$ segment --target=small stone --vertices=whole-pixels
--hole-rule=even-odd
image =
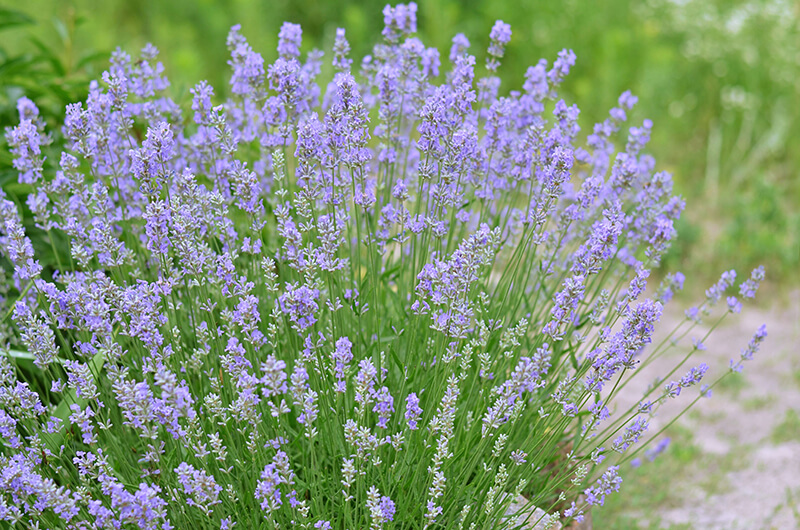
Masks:
[[[542,509],[534,506],[524,497],[518,495],[511,503],[506,510],[506,516],[512,519],[512,528],[518,528],[521,530],[561,530],[562,526],[556,517],[549,515]],[[551,522],[552,518],[557,520]]]

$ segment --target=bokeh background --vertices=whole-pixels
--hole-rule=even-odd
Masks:
[[[563,98],[580,105],[583,131],[602,120],[620,93],[629,88],[641,98],[633,119],[651,118],[655,124],[651,148],[661,167],[674,173],[678,191],[687,198],[688,208],[678,227],[679,239],[664,267],[686,271],[690,283],[705,282],[726,266],[741,270],[764,263],[771,283],[798,282],[800,259],[800,149],[796,149],[800,120],[800,2],[787,0],[561,0],[420,0],[418,17],[421,38],[446,54],[452,36],[460,31],[467,35],[480,64],[494,19],[510,22],[514,33],[501,70],[505,91],[520,86],[526,68],[542,57],[552,60],[561,48],[573,48],[579,61],[560,91]],[[356,58],[364,56],[381,36],[383,0],[169,0],[24,0],[0,0],[0,85],[0,129],[16,121],[15,100],[24,93],[42,107],[49,122],[57,126],[65,104],[83,98],[89,81],[101,75],[110,53],[118,46],[133,55],[148,41],[159,47],[177,100],[188,101],[188,88],[203,78],[212,83],[219,95],[226,93],[228,72],[225,38],[231,25],[240,23],[247,38],[268,60],[273,57],[280,25],[286,20],[302,24],[305,49],[330,49],[337,26],[345,27]],[[0,178],[6,191],[15,192],[9,156],[4,150],[0,158]]]

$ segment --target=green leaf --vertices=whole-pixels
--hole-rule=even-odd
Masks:
[[[88,53],[82,56],[81,57],[76,64],[76,69],[81,69],[90,64],[96,61],[107,61],[111,53],[104,51],[94,52]]]
[[[10,317],[14,310],[17,301],[23,298],[28,291],[32,287],[33,283],[31,280],[22,291],[19,296],[17,300],[12,304],[7,312],[0,321],[0,323],[4,322]],[[18,352],[26,355],[32,355],[26,352]],[[11,352],[16,352],[16,350],[7,350]],[[9,353],[9,356],[12,356],[11,353]]]
[[[36,23],[35,20],[23,12],[0,7],[0,31],[10,28],[27,25],[32,25]]]
[[[22,361],[31,363],[35,363],[35,356],[28,352],[17,350],[10,349],[8,350],[0,350],[0,355],[4,355],[17,361],[18,362]],[[53,362],[63,364],[64,360],[60,358],[56,357]]]
[[[17,360],[26,360],[31,361],[36,360],[32,353],[16,350],[10,349],[4,351],[0,350],[0,355],[4,355]]]
[[[7,76],[12,75],[16,72],[20,72],[30,68],[34,62],[30,56],[22,55],[21,56],[13,57],[0,63],[0,76]]]
[[[62,44],[67,44],[71,40],[66,26],[63,21],[56,17],[54,17],[52,22],[58,34]]]
[[[393,362],[398,370],[402,373],[405,366],[399,357],[394,348],[389,348],[390,357]],[[396,338],[395,336],[390,339]]]
[[[64,76],[66,71],[57,54],[53,51],[41,40],[31,35],[30,40],[39,51],[41,54],[41,58],[50,64],[54,72],[58,76]]]

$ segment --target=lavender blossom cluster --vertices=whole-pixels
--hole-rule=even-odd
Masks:
[[[512,29],[500,20],[491,29],[485,67],[478,67],[467,37],[457,34],[446,59],[416,38],[416,4],[385,7],[383,38],[354,74],[345,29],[338,29],[330,60],[316,49],[303,55],[300,25],[283,24],[275,61],[267,65],[235,25],[228,34],[231,97],[217,105],[213,87],[202,81],[191,90],[191,102],[174,102],[155,47],[146,46],[137,60],[118,50],[100,81],[91,83],[88,99],[66,106],[60,160],[46,159],[59,135],[48,133],[32,100],[19,100],[20,124],[6,132],[20,183],[27,185],[29,219],[4,191],[0,196],[0,246],[3,255],[0,341],[0,520],[20,528],[118,529],[230,528],[509,528],[526,518],[507,512],[513,500],[543,508],[545,528],[577,518],[621,487],[620,464],[634,458],[660,405],[703,381],[710,368],[703,362],[674,382],[667,373],[628,411],[614,406],[614,399],[640,366],[666,351],[664,345],[646,350],[665,307],[685,279],[672,273],[645,299],[648,276],[669,247],[685,202],[672,194],[671,180],[644,151],[653,124],[625,125],[637,98],[626,91],[603,123],[581,137],[578,108],[558,98],[557,90],[577,58],[568,49],[529,68],[521,87],[504,90],[497,74]],[[731,295],[737,275],[727,271],[679,326],[678,337],[688,337],[726,296],[729,315],[755,294],[764,272],[759,268]],[[33,229],[53,246],[51,263],[40,262],[25,229]],[[767,331],[762,327],[730,369],[753,357]],[[684,360],[703,350],[701,332]]]

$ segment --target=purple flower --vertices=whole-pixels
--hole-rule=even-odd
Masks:
[[[283,503],[280,485],[286,485],[290,487],[294,484],[295,474],[290,470],[288,455],[283,451],[278,451],[272,463],[266,465],[261,474],[261,480],[258,480],[255,492],[255,498],[261,501],[261,508],[269,514],[278,509]]]
[[[375,401],[376,403],[372,411],[377,413],[379,417],[377,426],[382,429],[386,429],[392,413],[394,412],[394,401],[387,387],[385,385],[375,393]]]
[[[39,115],[39,110],[35,103],[27,97],[23,96],[17,100],[16,106],[20,122],[28,120],[35,122]]]
[[[383,10],[384,20],[384,27],[382,34],[387,41],[391,43],[396,43],[402,37],[415,33],[417,30],[417,21],[416,19],[417,5],[414,1],[407,4],[398,4],[395,6],[386,5]]]
[[[594,357],[592,366],[597,372],[599,380],[606,381],[611,379],[621,368],[632,369],[637,364],[635,358],[647,344],[651,342],[655,324],[660,319],[663,308],[660,303],[647,299],[639,304],[633,309],[628,311],[621,330],[612,336],[603,354]]]
[[[237,95],[258,96],[263,87],[265,74],[264,63],[262,56],[254,52],[243,36],[239,32],[242,26],[236,25],[230,29],[227,40],[228,47],[231,52],[231,58],[227,63],[232,67],[233,71],[230,82],[232,92]]]
[[[76,361],[67,360],[62,363],[67,372],[70,387],[76,391],[76,395],[88,401],[94,400],[99,397],[98,389],[93,376],[88,365]]]
[[[547,74],[551,85],[557,86],[569,72],[571,67],[574,66],[576,60],[576,56],[573,51],[564,49],[558,53],[558,59],[554,62],[553,67]]]
[[[452,44],[449,55],[449,58],[451,62],[455,63],[457,58],[462,56],[466,52],[470,45],[470,43],[466,36],[462,32],[453,37]]]
[[[754,354],[758,352],[761,344],[767,336],[766,324],[762,324],[757,330],[746,347],[742,349],[740,358],[737,362],[733,359],[730,360],[730,367],[732,371],[739,372],[742,370],[744,361],[752,360]]]
[[[287,375],[285,371],[287,365],[284,361],[276,359],[274,355],[269,355],[264,363],[263,361],[260,368],[265,374],[260,381],[264,388],[261,390],[266,398],[283,394],[287,391]]]
[[[7,494],[14,500],[10,503],[3,502],[0,512],[5,514],[5,521],[18,515],[26,514],[33,521],[39,520],[44,510],[52,510],[60,520],[60,524],[68,523],[78,516],[81,509],[77,502],[78,497],[69,489],[61,486],[52,479],[42,476],[39,472],[37,458],[27,458],[22,454],[17,454],[0,459],[2,466],[0,470],[0,490]]]
[[[363,406],[368,404],[374,402],[375,398],[375,389],[374,389],[377,372],[371,359],[365,359],[358,363],[359,369],[355,379],[356,383],[355,388],[355,401]]]
[[[144,194],[154,196],[159,192],[168,176],[166,169],[166,165],[172,158],[174,146],[174,136],[169,124],[161,121],[157,126],[148,128],[146,138],[140,149],[131,150],[130,155],[133,160],[132,171],[133,175],[138,182]]]
[[[633,107],[638,101],[638,97],[634,95],[629,91],[625,91],[618,99],[618,103],[620,106],[629,110],[633,108]]]
[[[300,48],[302,40],[302,30],[300,25],[284,22],[280,29],[278,37],[279,41],[277,51],[281,57],[297,59],[300,57]]]
[[[584,281],[584,277],[580,275],[576,275],[565,280],[562,289],[556,294],[550,320],[543,329],[543,333],[547,334],[555,340],[562,340],[566,332],[564,326],[571,322],[573,317],[573,313],[583,296],[585,288]]]
[[[346,371],[349,364],[353,360],[352,349],[352,342],[346,337],[341,337],[336,341],[334,350],[332,354],[332,358],[334,362],[334,372],[336,379],[335,391],[341,393],[346,392]]]
[[[14,266],[14,275],[21,281],[31,280],[39,275],[42,269],[38,261],[34,259],[34,251],[30,240],[25,233],[20,216],[14,203],[3,198],[4,194],[0,199],[0,240],[4,253],[10,260]]]
[[[754,298],[760,284],[765,278],[764,266],[759,266],[751,272],[750,277],[740,285],[739,291],[741,296],[746,299],[750,299]],[[730,283],[734,283],[732,279]]]
[[[19,173],[18,179],[20,183],[33,184],[40,180],[42,174],[44,159],[41,155],[41,148],[43,141],[35,124],[29,119],[23,119],[19,125],[6,131],[6,140],[11,148],[11,152],[13,156],[13,166]]]
[[[490,35],[491,40],[503,45],[507,44],[510,40],[511,36],[511,32],[510,25],[506,24],[501,20],[497,20],[492,28]]]
[[[13,317],[21,330],[20,337],[28,352],[34,356],[34,361],[37,367],[44,369],[58,358],[58,352],[53,331],[46,323],[41,316],[32,312],[24,302],[17,302],[14,307]]]
[[[485,223],[473,234],[461,242],[459,246],[447,260],[434,259],[434,263],[426,264],[418,275],[415,290],[418,296],[425,297],[436,307],[431,328],[444,333],[453,338],[463,337],[472,322],[474,312],[471,306],[463,301],[476,281],[483,266],[488,263],[494,254],[499,236],[499,230],[491,230]]]
[[[666,394],[670,397],[676,397],[680,395],[681,389],[693,386],[700,382],[710,367],[705,363],[701,363],[699,366],[691,368],[689,372],[679,381],[674,381],[666,385],[665,390]]]
[[[382,496],[380,501],[379,508],[382,514],[383,519],[390,522],[392,521],[395,513],[396,509],[394,502],[387,496]]]
[[[171,211],[164,201],[157,200],[148,204],[143,216],[145,220],[145,233],[148,239],[147,248],[156,255],[163,255],[167,253],[170,247],[169,230],[169,226],[171,219]]]
[[[333,51],[334,52],[333,65],[337,71],[349,71],[352,61],[352,60],[347,57],[350,51],[350,46],[345,36],[345,28],[337,28]]]
[[[645,455],[650,462],[654,461],[657,456],[665,451],[669,447],[671,440],[669,437],[665,437],[658,442],[655,447],[649,449],[645,451]]]
[[[596,484],[584,491],[584,495],[586,495],[586,502],[591,506],[602,506],[607,495],[611,493],[619,491],[623,479],[618,474],[619,466],[610,466],[597,481]]]
[[[733,270],[723,272],[719,281],[715,284],[706,290],[706,302],[711,306],[715,305],[721,298],[727,289],[734,284],[736,277],[736,272]]]
[[[490,45],[488,51],[489,58],[487,58],[487,69],[492,72],[496,71],[499,65],[499,59],[503,58],[505,46],[510,41],[512,33],[510,25],[505,23],[501,20],[497,20],[492,28],[490,35]]]
[[[152,486],[141,482],[134,494],[127,491],[124,486],[111,477],[101,475],[102,492],[111,499],[111,508],[119,512],[119,523],[132,523],[143,529],[154,530],[166,527],[171,528],[166,517],[166,509],[167,503],[159,495],[161,488],[156,485]],[[106,517],[111,515],[102,509],[102,505],[98,503],[93,509],[96,514]]]
[[[627,426],[621,435],[614,439],[612,447],[613,450],[620,453],[624,453],[629,447],[638,441],[649,426],[649,421],[642,416],[640,416],[635,419],[633,423]]]
[[[291,283],[286,285],[286,290],[279,298],[280,307],[282,312],[287,315],[296,330],[303,331],[310,327],[316,323],[316,313],[319,307],[316,301],[319,297],[319,291],[303,285],[299,287]]]
[[[419,405],[420,401],[416,393],[410,393],[406,399],[406,407],[405,418],[410,430],[414,430],[418,429],[418,422],[423,411]]]
[[[742,304],[737,298],[733,296],[729,296],[726,300],[728,309],[731,313],[740,313],[742,308]]]
[[[675,293],[683,289],[683,287],[685,280],[685,276],[679,272],[668,273],[657,290],[657,298],[660,303],[665,304],[671,300]]]
[[[602,264],[616,251],[616,244],[622,231],[624,216],[621,211],[621,206],[620,202],[615,202],[612,207],[603,211],[603,219],[593,224],[591,236],[588,242],[581,246],[575,254],[575,263],[572,268],[572,272],[577,275],[597,274],[602,268]]]
[[[209,125],[211,118],[212,108],[211,98],[214,94],[214,89],[206,81],[202,81],[189,91],[193,96],[191,109],[194,111],[194,121],[199,125]]]
[[[217,484],[213,476],[209,475],[206,471],[196,469],[191,465],[184,462],[174,469],[184,493],[187,497],[186,502],[189,506],[193,506],[198,508],[208,515],[216,504],[220,504],[219,495],[223,488]]]
[[[367,500],[366,504],[367,508],[370,512],[370,516],[374,525],[382,527],[384,523],[393,521],[396,510],[394,502],[387,496],[381,496],[379,491],[375,486],[371,486],[367,494]]]
[[[353,168],[357,176],[361,172],[356,169],[362,166],[371,159],[371,153],[366,144],[370,138],[367,111],[363,104],[356,82],[352,75],[348,73],[337,73],[333,80],[336,90],[335,95],[336,99],[325,117],[326,144],[335,157],[330,163],[336,164],[341,162]]]

